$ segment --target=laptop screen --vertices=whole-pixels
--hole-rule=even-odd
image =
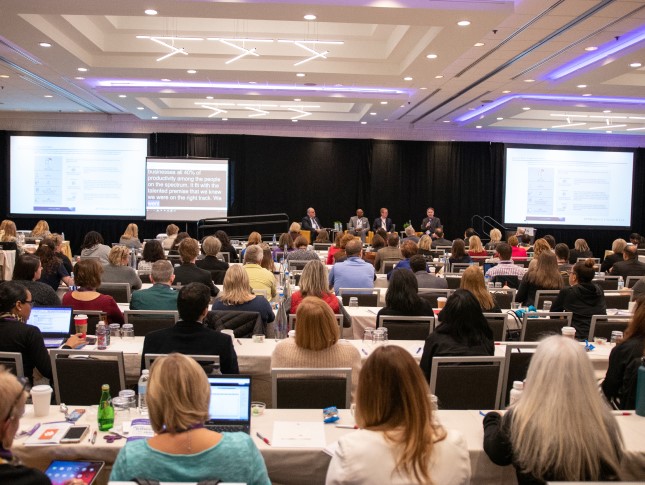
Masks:
[[[222,423],[248,422],[250,418],[251,382],[250,377],[232,375],[228,376],[209,377],[211,393],[209,412],[209,422],[215,422]]]
[[[33,307],[31,311],[28,323],[39,328],[41,332],[45,336],[58,336],[69,335],[73,310],[69,307]]]

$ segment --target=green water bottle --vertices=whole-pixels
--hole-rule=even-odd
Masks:
[[[100,431],[108,431],[114,427],[114,409],[112,405],[112,399],[110,393],[110,388],[108,384],[103,384],[101,396],[98,411],[98,422]]]

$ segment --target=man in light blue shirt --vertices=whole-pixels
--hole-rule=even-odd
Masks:
[[[361,259],[362,253],[362,242],[357,239],[348,242],[345,249],[348,258],[344,262],[336,263],[332,268],[329,275],[329,284],[334,287],[335,294],[339,293],[340,288],[374,288],[375,270],[371,264]]]

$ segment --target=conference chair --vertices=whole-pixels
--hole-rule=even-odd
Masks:
[[[510,404],[510,392],[513,387],[513,381],[524,381],[532,358],[539,343],[537,342],[510,342],[505,344],[504,373],[502,384],[502,395],[500,404],[500,408],[504,408]]]
[[[506,341],[507,325],[507,315],[504,313],[483,313],[483,314],[487,321],[489,326],[493,332],[494,341]]]
[[[106,322],[107,314],[103,312],[96,310],[73,310],[73,315],[87,315],[88,321],[87,334],[92,335],[96,335],[96,325],[100,322]],[[75,334],[75,325],[73,321],[70,324],[70,334]]]
[[[269,295],[268,290],[264,289],[252,289],[252,293],[257,296],[263,296],[268,299],[269,299]]]
[[[516,275],[496,275],[491,278],[491,283],[495,284],[500,283],[502,287],[506,286],[513,289],[519,289],[519,277]]]
[[[448,288],[452,290],[458,289],[460,288],[461,280],[461,275],[457,274],[444,274],[445,279],[448,285]]]
[[[186,356],[191,358],[196,361],[203,369],[208,376],[221,375],[220,368],[220,357],[217,355],[199,355],[185,354]],[[144,369],[150,369],[155,359],[166,356],[169,354],[145,354],[144,359]]]
[[[210,310],[207,314],[203,322],[203,324],[212,329],[217,331],[228,330],[233,330],[235,338],[250,338],[256,334],[262,334],[266,335],[266,329],[259,312],[230,310]]]
[[[632,316],[622,315],[594,315],[591,319],[588,340],[591,341],[596,337],[603,337],[610,341],[612,331],[619,331],[624,332],[627,327],[629,320]]]
[[[450,268],[452,273],[463,273],[467,268],[471,266],[476,263],[451,263]]]
[[[100,396],[100,392],[102,384],[109,384],[111,396],[117,396],[120,390],[126,389],[125,378],[125,370],[123,352],[75,350],[51,350],[50,354],[53,376],[56,403],[60,404],[62,402],[85,406],[97,404]]]
[[[316,251],[328,251],[332,244],[333,243],[314,243],[313,245],[313,249]]]
[[[296,330],[296,314],[289,314],[288,317],[288,330]],[[344,318],[343,314],[334,314],[335,319],[336,319],[339,326],[339,329],[341,336],[344,322]]]
[[[129,303],[131,296],[131,288],[129,283],[102,283],[97,290],[101,294],[112,296],[117,303]]]
[[[398,259],[393,259],[389,260],[385,260],[382,264],[382,269],[381,274],[387,274],[394,269],[394,267],[402,260]]]
[[[594,269],[598,270],[598,269],[600,266],[600,258],[588,258],[580,257],[576,259],[576,262],[580,262],[581,261],[583,262],[587,260],[588,259],[593,259],[594,261]]]
[[[7,251],[16,251],[18,250],[17,243],[15,242],[0,242],[0,250]]]
[[[632,296],[631,292],[626,293],[618,292],[605,291],[604,294],[607,309],[608,308],[615,308],[621,310],[627,310],[629,307],[629,303],[631,300]]]
[[[340,409],[348,409],[351,405],[352,368],[273,368],[271,372],[272,403],[274,408],[287,409],[323,409],[330,406],[335,406]]]
[[[496,304],[502,309],[510,309],[512,306],[512,304],[515,300],[517,290],[514,288],[499,288],[491,290],[491,293]]]
[[[543,309],[544,302],[550,301],[552,305],[555,300],[556,300],[560,290],[537,290],[535,296],[534,305],[537,310]]]
[[[616,291],[618,288],[618,278],[620,277],[614,276],[607,276],[599,278],[595,278],[591,281],[605,291]]]
[[[628,276],[625,281],[625,287],[631,289],[640,279],[645,278],[642,276]]]
[[[288,268],[289,272],[296,271],[301,271],[303,270],[305,265],[310,261],[308,260],[288,260]]]
[[[344,306],[349,306],[349,302],[352,297],[356,297],[358,301],[358,306],[376,307],[380,305],[378,303],[380,292],[378,289],[368,288],[340,288],[339,292]]]
[[[208,270],[211,274],[211,278],[214,284],[217,285],[222,285],[226,272],[226,270]]]
[[[435,320],[434,316],[403,316],[383,315],[376,321],[376,327],[382,327],[388,329],[388,340],[425,340],[434,329],[434,324]]]
[[[418,296],[426,300],[431,304],[432,308],[438,308],[437,298],[442,297],[448,298],[454,290],[450,289],[420,288],[418,292]]]
[[[178,319],[178,311],[160,310],[126,310],[124,313],[124,323],[128,323],[133,325],[134,333],[135,336],[144,336],[153,331],[174,326]]]
[[[143,284],[151,284],[152,282],[150,273],[146,273],[142,274],[138,272],[138,274]]]
[[[21,352],[0,352],[0,365],[7,369],[12,373],[18,377],[24,377],[24,368],[22,356]]]
[[[521,332],[520,337],[520,341],[525,342],[536,342],[547,336],[554,334],[561,334],[562,327],[567,326],[571,326],[572,316],[571,312],[528,312],[523,315]]]
[[[462,356],[460,357],[434,357],[432,361],[430,383],[430,392],[438,397],[439,409],[467,410],[480,409],[499,409],[504,369],[504,357],[486,356]]]
[[[230,264],[230,253],[228,252],[219,252],[216,254],[216,258],[219,260]]]

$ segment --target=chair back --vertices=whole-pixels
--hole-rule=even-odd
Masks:
[[[216,254],[216,258],[221,261],[223,261],[227,263],[230,263],[230,253],[228,252],[220,252]]]
[[[233,330],[235,338],[250,338],[256,334],[262,334],[266,335],[266,329],[259,312],[230,310],[210,310],[202,323],[210,328],[217,331],[226,330]]]
[[[63,402],[78,405],[92,405],[98,403],[101,395],[101,385],[110,384],[110,392],[112,396],[117,396],[120,390],[126,389],[125,378],[124,352],[74,350],[51,350],[50,354],[53,376],[55,396],[57,405]]]
[[[614,308],[622,310],[627,310],[632,296],[631,292],[627,293],[617,292],[611,292],[605,291],[604,294],[607,309],[608,308]]]
[[[273,368],[271,372],[272,404],[274,408],[291,409],[323,409],[330,406],[335,406],[340,409],[348,409],[351,404],[351,382],[352,368]]]
[[[504,313],[483,313],[493,333],[493,337],[494,341],[506,341],[507,319],[507,315]]]
[[[452,263],[450,266],[452,272],[455,273],[459,273],[457,274],[463,273],[466,269],[472,265],[472,263]]]
[[[303,267],[311,260],[288,260],[288,269],[290,272],[295,271],[301,271],[305,268]]]
[[[296,328],[296,314],[289,314],[288,317],[288,330],[295,330]],[[339,330],[341,335],[342,335],[343,324],[344,322],[344,318],[343,314],[334,314],[335,319],[336,319],[339,326]]]
[[[419,297],[428,301],[433,308],[438,308],[437,298],[442,297],[448,298],[454,290],[448,289],[430,289],[420,288],[418,294]]]
[[[148,284],[152,283],[150,275],[150,273],[143,273],[145,274],[138,273],[139,276],[143,284]]]
[[[537,290],[535,295],[534,304],[535,308],[539,310],[543,307],[545,301],[550,301],[552,304],[557,298],[560,290]]]
[[[524,342],[536,342],[547,336],[554,334],[561,334],[561,328],[564,326],[571,326],[572,316],[572,312],[541,312],[537,313],[531,312],[526,312],[523,316],[520,340]]]
[[[220,368],[220,357],[217,355],[199,355],[185,354],[186,356],[191,358],[198,362],[198,363],[208,376],[215,375],[221,375]],[[144,369],[150,369],[155,359],[169,355],[170,354],[145,354],[144,359]]]
[[[251,290],[254,295],[262,296],[268,299],[269,299],[268,290],[266,289],[253,289]]]
[[[594,315],[591,319],[588,340],[591,341],[596,337],[603,337],[610,341],[612,332],[615,331],[619,331],[624,332],[627,327],[630,317],[631,316],[623,316],[616,315],[612,316],[606,315]]]
[[[381,272],[382,274],[386,274],[393,270],[393,268],[402,260],[398,259],[394,259],[390,260],[385,260],[382,264],[382,268],[383,268]]]
[[[328,251],[332,244],[333,243],[314,243],[313,245],[313,249],[316,251]]]
[[[223,283],[226,272],[226,270],[208,270],[211,274],[211,278],[214,284],[217,285],[222,285]],[[223,253],[227,255],[229,254],[227,253]]]
[[[523,381],[526,377],[530,361],[539,343],[535,342],[526,343],[510,342],[505,344],[505,352],[503,386],[500,407],[504,408],[510,404],[510,392],[513,387],[513,381]]]
[[[430,384],[430,392],[438,397],[439,409],[459,409],[463,410],[482,409],[499,409],[504,367],[504,357],[484,356],[474,356],[470,357],[433,357],[432,362]]]
[[[455,275],[449,274],[451,275],[445,275],[445,278],[448,285],[448,288],[454,290],[454,289],[458,289],[460,288],[461,280],[461,275]]]
[[[0,250],[7,251],[18,251],[17,244],[14,240],[14,242],[0,242]]]
[[[425,340],[434,329],[435,316],[393,316],[383,315],[377,322],[377,327],[385,327],[388,331],[388,340]]]
[[[519,288],[519,277],[516,275],[496,275],[491,278],[491,282],[495,284],[500,282],[504,286],[515,289]]]
[[[129,283],[102,283],[100,287],[97,290],[99,293],[107,295],[112,296],[117,303],[129,303],[131,296],[131,288]]]
[[[96,335],[96,327],[99,322],[105,322],[107,315],[107,313],[96,310],[73,310],[73,315],[78,315],[80,314],[87,315],[88,321],[87,334],[92,335]],[[70,334],[76,334],[75,325],[73,321],[70,324]]]
[[[126,310],[124,313],[124,319],[125,323],[133,324],[134,336],[145,336],[149,333],[156,330],[172,327],[179,320],[178,311],[160,310]]]
[[[374,307],[378,306],[379,294],[379,290],[371,288],[339,288],[339,294],[342,299],[343,306],[349,306],[349,302],[352,297],[356,297],[358,301],[358,306],[365,306]]]
[[[618,289],[618,277],[614,276],[606,276],[603,278],[596,278],[591,281],[603,290],[614,290],[614,291]]]
[[[492,289],[491,293],[496,304],[498,306],[502,309],[511,309],[512,304],[515,300],[517,290],[514,288],[508,288],[506,289],[502,288],[500,289]]]
[[[10,371],[10,372],[18,377],[24,377],[24,369],[22,355],[20,352],[0,352],[0,364]]]
[[[633,287],[639,280],[643,278],[643,276],[628,276],[625,281],[625,287],[628,288],[633,288]]]

